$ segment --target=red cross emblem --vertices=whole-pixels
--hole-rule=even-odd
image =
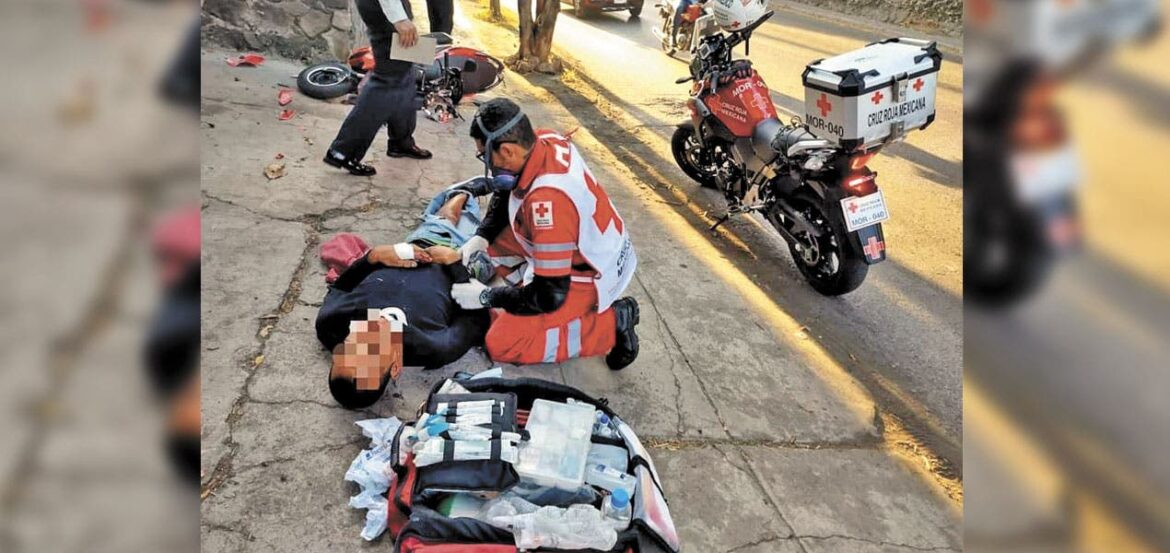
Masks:
[[[848,209],[850,212],[855,214],[859,208],[858,207],[856,202],[851,202],[849,205]]]
[[[875,104],[876,105],[880,103],[884,96],[882,94],[880,90],[876,92],[875,93],[871,99],[874,105]]]
[[[532,212],[534,216],[532,223],[535,228],[553,228],[553,206],[551,201],[542,201],[540,202],[535,202],[532,207]]]
[[[822,114],[822,117],[826,117],[832,109],[832,105],[829,101],[826,93],[822,93],[821,97],[816,103],[816,105],[820,110]]]
[[[924,81],[920,78],[918,78],[912,86],[917,91],[915,92],[920,92],[922,88],[924,85]]]
[[[863,250],[867,256],[872,259],[877,259],[881,257],[881,253],[885,250],[884,242],[880,241],[874,236],[870,236],[867,242],[863,248]]]

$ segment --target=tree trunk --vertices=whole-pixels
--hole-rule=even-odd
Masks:
[[[559,72],[559,63],[555,64],[551,52],[556,20],[560,10],[560,0],[536,0],[538,8],[536,20],[533,53],[538,61],[537,71],[553,73]]]
[[[552,57],[551,50],[556,18],[560,8],[559,0],[522,0],[518,0],[518,11],[520,45],[517,54],[506,60],[515,71],[522,73],[534,70],[547,73],[558,73],[561,69],[560,62]],[[532,7],[535,1],[537,14],[533,18]]]
[[[490,0],[490,16],[493,18],[503,18],[501,9],[500,0]]]

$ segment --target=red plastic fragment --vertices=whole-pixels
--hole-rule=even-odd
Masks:
[[[278,119],[282,121],[287,121],[293,118],[296,114],[295,110],[289,109],[285,109],[280,112]]]
[[[278,94],[278,102],[280,106],[285,106],[292,102],[293,98],[292,90],[287,88],[281,88]]]
[[[258,54],[250,53],[241,55],[236,58],[227,58],[226,63],[232,67],[236,67],[241,65],[248,66],[259,66],[265,61],[265,57]]]

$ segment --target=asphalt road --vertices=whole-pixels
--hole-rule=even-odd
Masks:
[[[706,235],[787,314],[807,327],[807,332],[870,391],[882,413],[896,415],[920,442],[961,470],[962,384],[961,209],[962,61],[946,55],[937,96],[938,119],[928,130],[912,133],[905,143],[892,146],[872,162],[893,217],[885,226],[890,260],[873,268],[860,290],[842,298],[823,298],[803,282],[780,238],[759,219],[739,218],[725,225],[729,232]],[[578,62],[571,72],[595,92],[608,107],[636,120],[639,125],[626,125],[629,119],[612,120],[611,128],[590,128],[602,142],[617,143],[631,165],[691,225],[702,229],[725,209],[721,196],[686,179],[670,157],[669,139],[674,123],[683,120],[688,85],[676,85],[673,80],[687,74],[687,61],[666,56],[651,30],[662,23],[656,9],[648,4],[639,19],[618,11],[577,20],[569,10],[558,17],[555,44]],[[784,121],[802,111],[803,91],[799,75],[807,63],[889,37],[785,9],[780,10],[752,36],[750,59],[773,91],[773,99]],[[640,140],[647,148],[619,146]],[[634,134],[639,126],[651,131]]]

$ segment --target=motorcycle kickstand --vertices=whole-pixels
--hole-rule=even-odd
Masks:
[[[728,211],[712,225],[708,228],[710,232],[715,232],[718,228],[720,226],[725,223],[730,219],[734,212]]]

